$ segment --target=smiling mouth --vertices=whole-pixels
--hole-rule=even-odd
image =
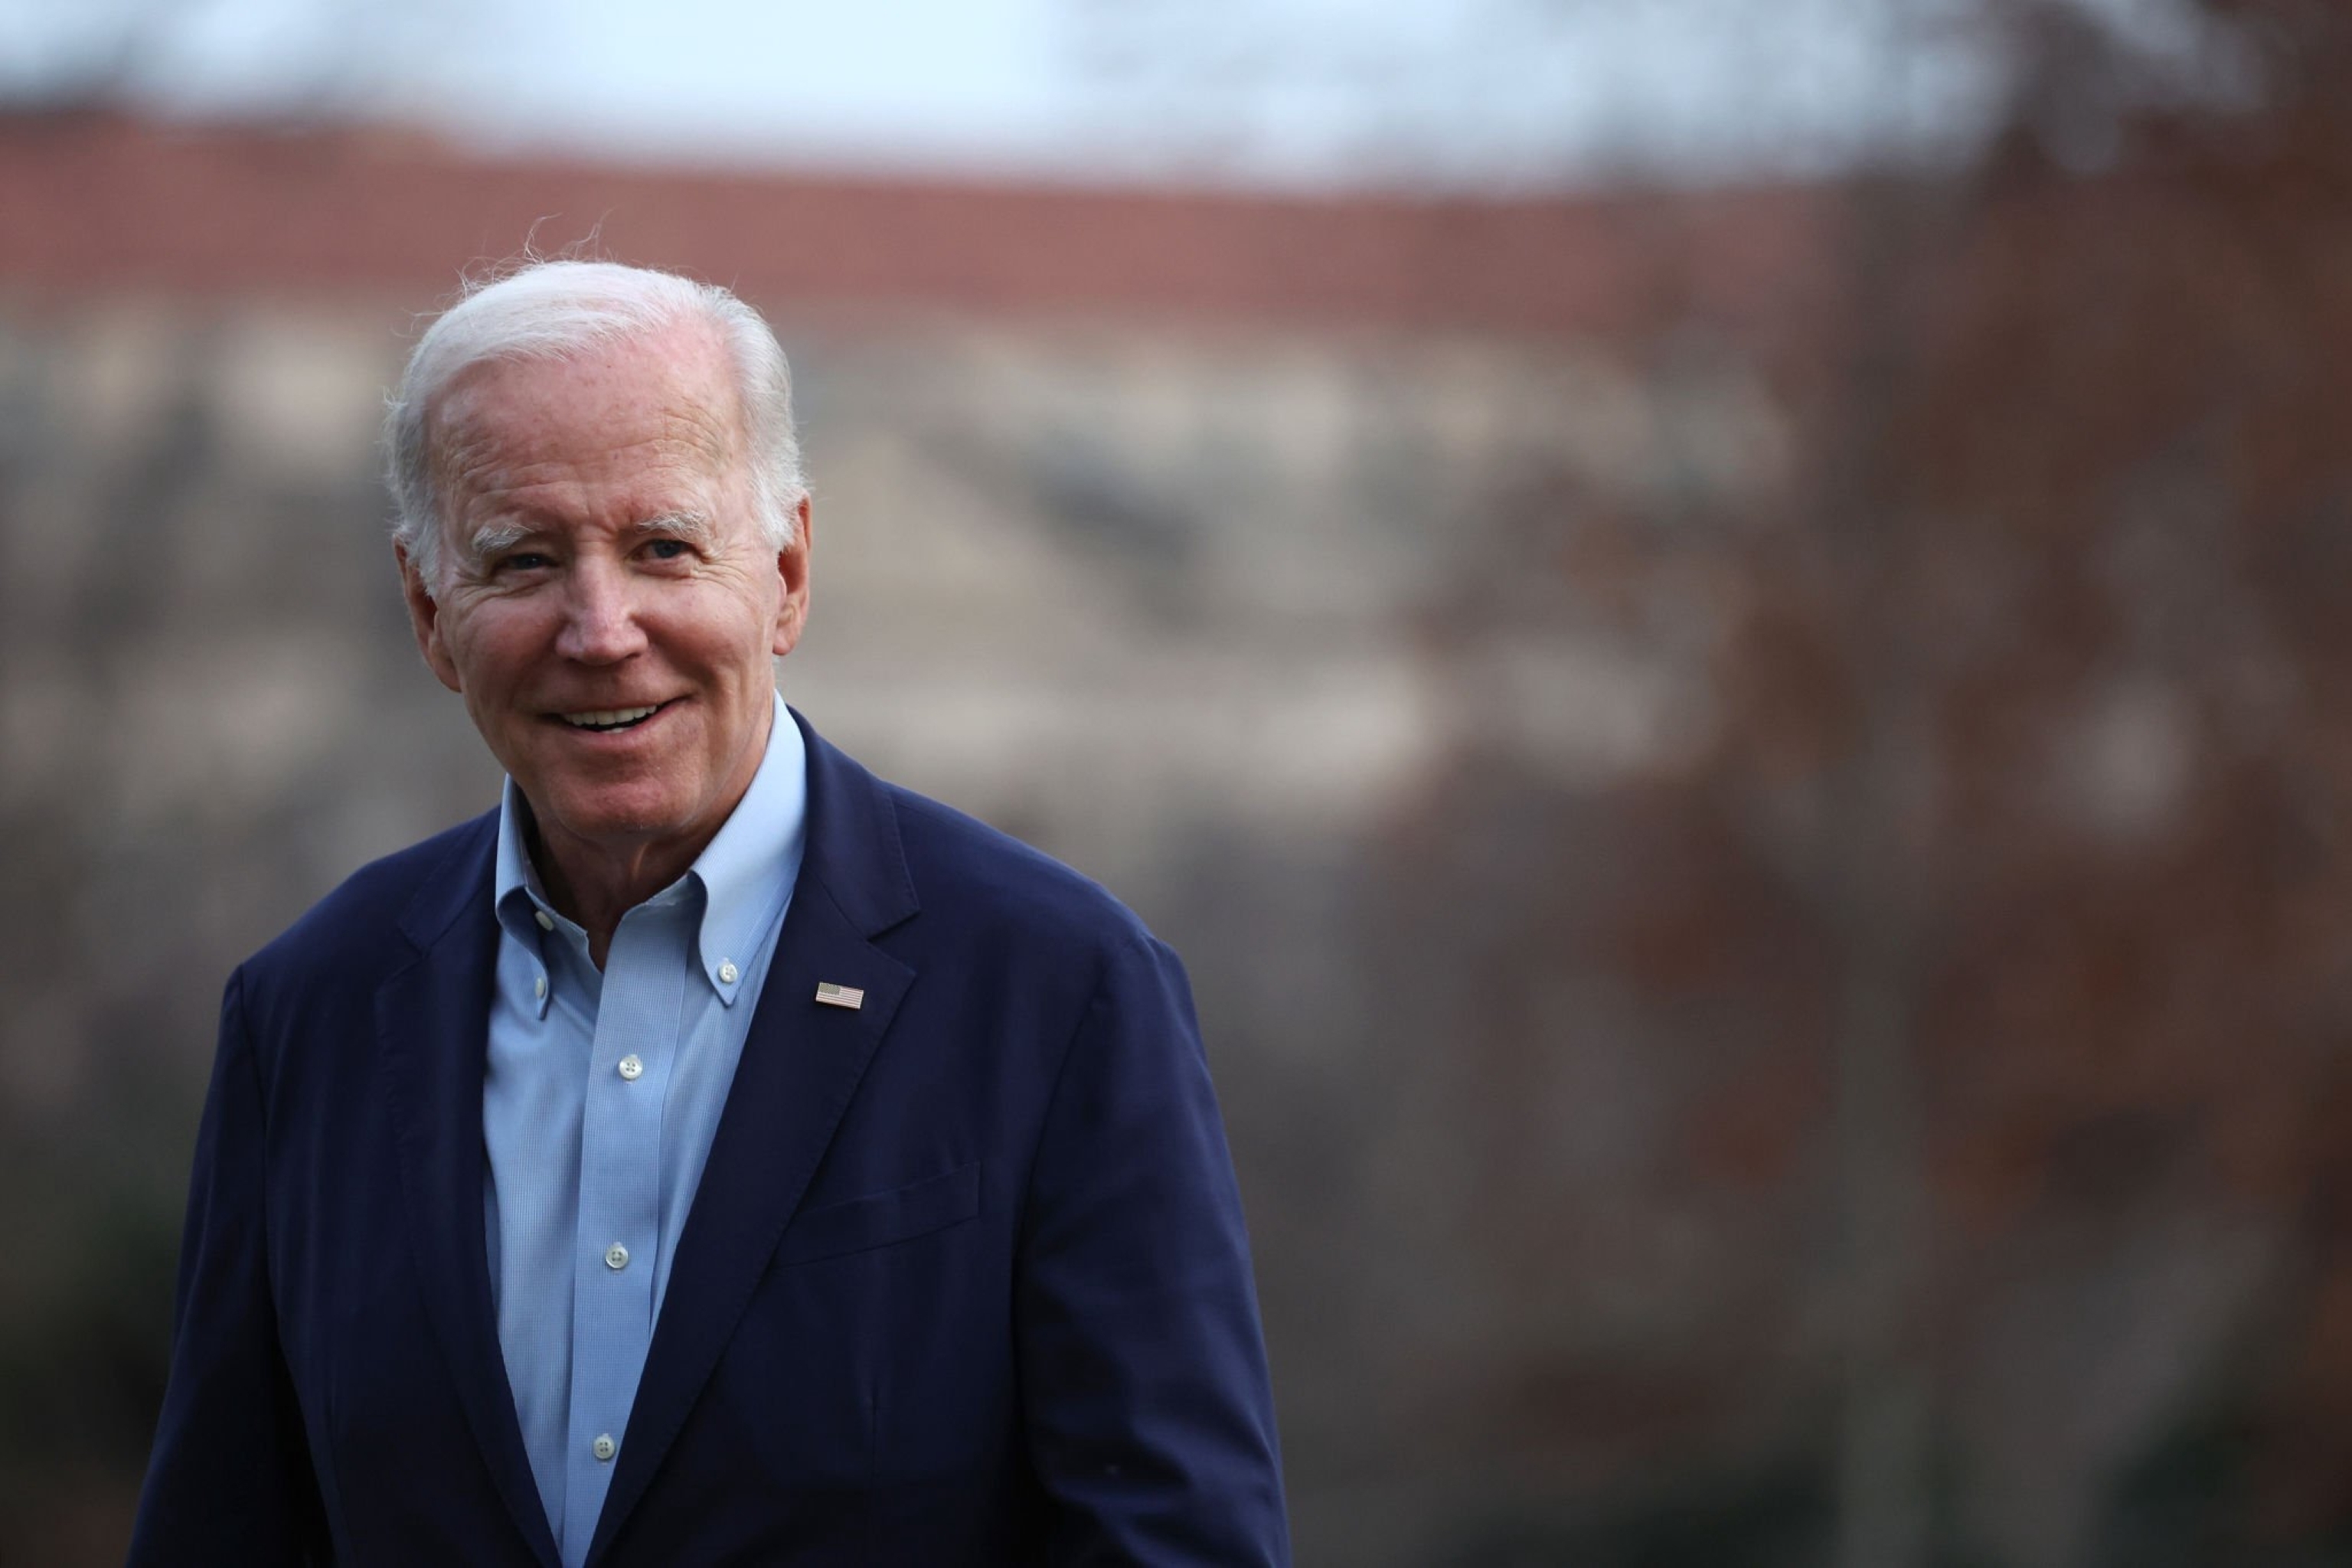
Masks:
[[[594,732],[611,732],[633,728],[649,719],[667,703],[609,710],[584,710],[556,715],[565,724],[574,729]]]

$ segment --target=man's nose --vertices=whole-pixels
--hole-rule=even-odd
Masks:
[[[565,617],[556,649],[562,657],[583,663],[603,665],[622,662],[643,649],[646,640],[637,616],[633,589],[625,573],[613,563],[591,560],[581,562],[570,575]]]

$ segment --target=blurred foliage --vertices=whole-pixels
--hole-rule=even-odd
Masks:
[[[1506,499],[1507,549],[1463,557],[1429,611],[1432,644],[1454,658],[1528,616],[1572,617],[1652,647],[1675,625],[1712,639],[1711,712],[1691,746],[1613,791],[1564,792],[1474,746],[1400,835],[1397,880],[1448,911],[1501,895],[1518,916],[1495,929],[1415,925],[1397,944],[1477,978],[1473,1074],[1505,1101],[1561,1040],[1532,1024],[1575,986],[1619,991],[1622,1029],[1683,1058],[1685,1160],[1640,1197],[1653,1214],[1681,1192],[1723,1261],[1762,1250],[1713,1274],[1721,1373],[1688,1417],[1689,1447],[1775,1452],[1815,1439],[1738,1436],[1764,1369],[1803,1342],[1809,1295],[1833,1304],[1820,1384],[1840,1387],[1832,1557],[1845,1564],[2341,1562],[2352,1527],[2352,1163],[2341,1131],[2352,1108],[2352,715],[2345,567],[2352,556],[2352,450],[2338,428],[2352,352],[2352,17],[2331,5],[2238,0],[2199,6],[1983,5],[2016,68],[2000,133],[1948,178],[1865,174],[1847,192],[1832,310],[1754,353],[1795,428],[1790,482],[1700,514],[1593,496],[1570,468]],[[1478,1204],[1560,1214],[1552,1289],[1628,1262],[1595,1242],[1591,1193],[1528,1188],[1544,1161],[1507,1136],[1485,1151]],[[1547,1414],[1565,1473],[1594,1462],[1589,1388],[1563,1376]],[[1505,875],[1456,832],[1465,817],[1511,822]],[[1542,1562],[1646,1563],[1645,1548],[1561,1546]],[[1939,1453],[1958,1468],[1958,1502],[1938,1503]],[[1760,1541],[1708,1561],[1779,1561]]]

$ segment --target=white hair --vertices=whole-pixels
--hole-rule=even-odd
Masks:
[[[770,543],[780,550],[792,542],[799,506],[806,495],[793,416],[790,373],[785,355],[763,319],[730,291],[668,273],[602,261],[558,259],[530,262],[506,276],[470,284],[462,299],[432,322],[411,354],[387,414],[388,479],[395,509],[392,534],[429,589],[438,589],[442,539],[427,426],[431,407],[463,371],[482,362],[570,358],[597,347],[689,321],[706,321],[720,334],[732,362],[748,439],[756,510]]]

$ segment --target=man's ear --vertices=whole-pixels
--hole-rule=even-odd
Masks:
[[[793,542],[778,552],[777,562],[782,588],[772,652],[776,657],[787,656],[797,644],[806,621],[810,599],[810,556],[813,544],[813,510],[805,494],[799,501],[795,515]]]
[[[453,692],[462,691],[462,682],[440,635],[439,608],[404,545],[394,542],[395,559],[415,637],[424,659],[440,681]]]

